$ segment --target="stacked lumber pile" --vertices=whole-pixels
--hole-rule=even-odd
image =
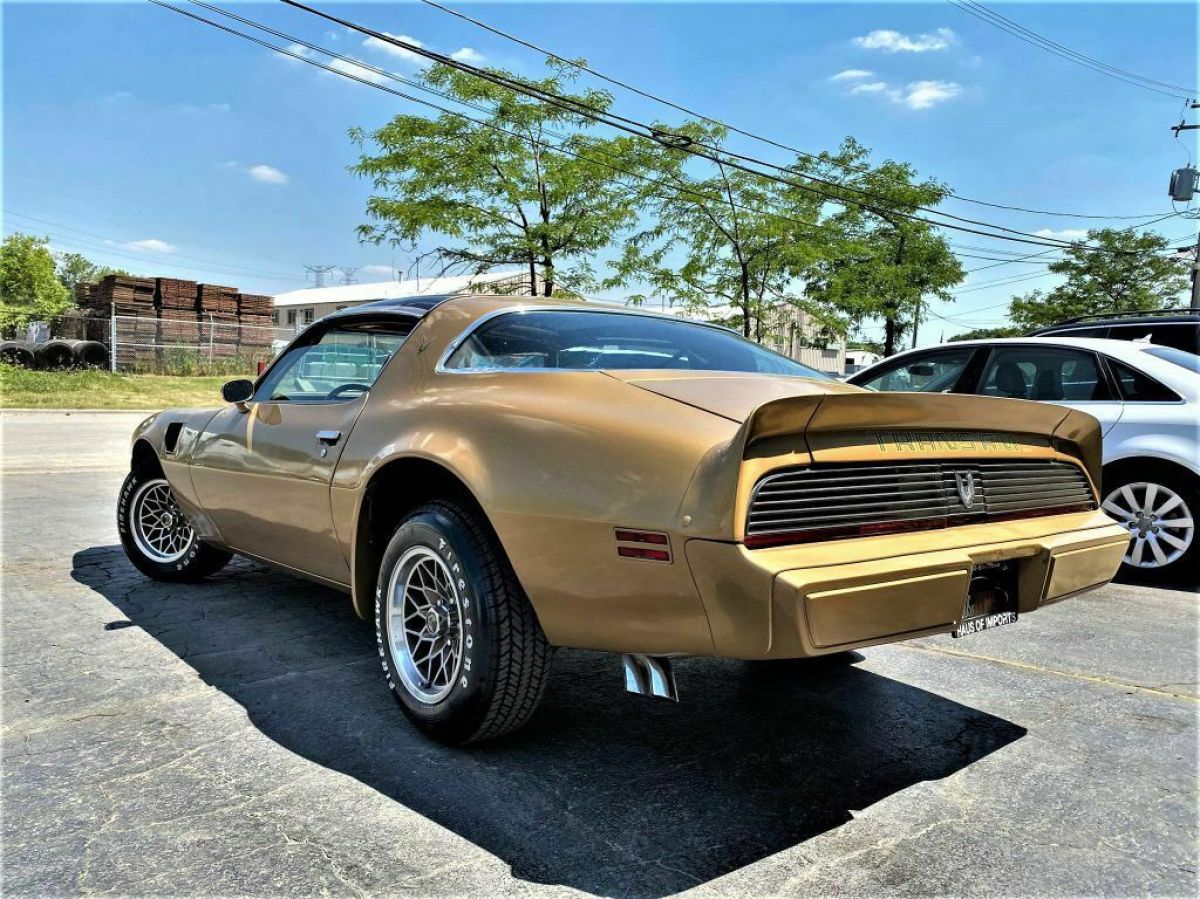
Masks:
[[[197,306],[200,316],[204,342],[213,358],[228,358],[238,355],[238,338],[240,330],[238,319],[238,292],[235,288],[218,285],[199,284],[197,294]]]
[[[197,283],[189,280],[166,278],[158,278],[157,282],[158,288],[158,315],[161,320],[160,333],[162,343],[169,345],[176,344],[195,345],[201,336],[200,325],[196,312],[197,300]]]
[[[109,275],[102,278],[91,295],[94,306],[103,310],[115,310],[116,315],[141,316],[156,316],[155,298],[156,284],[154,279],[133,277],[124,275]]]
[[[238,294],[238,318],[242,327],[239,333],[239,354],[247,356],[258,356],[269,355],[273,336],[273,297],[264,295]]]
[[[93,295],[98,288],[97,284],[79,282],[74,287],[74,294],[77,306],[86,309],[94,308],[94,304]]]

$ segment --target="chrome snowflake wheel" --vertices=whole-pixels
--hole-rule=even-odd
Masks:
[[[1138,568],[1157,569],[1172,564],[1187,552],[1195,537],[1194,513],[1181,495],[1164,485],[1150,482],[1132,482],[1121,486],[1109,493],[1101,506],[1130,530],[1131,540],[1125,556],[1125,563]]]
[[[143,483],[134,496],[130,506],[131,512],[132,535],[139,550],[148,558],[156,562],[167,564],[176,562],[184,557],[196,539],[194,531],[176,502],[168,482],[163,478],[156,478]]]
[[[463,646],[462,609],[460,596],[446,562],[432,549],[425,546],[415,546],[406,551],[394,568],[387,591],[388,641],[394,667],[407,692],[424,703],[434,704],[445,698],[452,690],[462,662]]]

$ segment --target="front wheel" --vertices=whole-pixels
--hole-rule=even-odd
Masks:
[[[1122,568],[1127,573],[1154,577],[1173,578],[1178,575],[1195,577],[1200,546],[1196,536],[1195,517],[1200,510],[1200,492],[1194,482],[1177,473],[1147,467],[1136,473],[1130,471],[1106,484],[1106,496],[1101,507],[1129,530],[1131,537]]]
[[[532,608],[495,538],[469,510],[450,502],[432,502],[415,510],[396,530],[383,556],[377,585],[375,608],[378,650],[389,687],[406,716],[426,734],[444,743],[459,744],[494,738],[522,726],[532,714],[544,692],[552,653]]]
[[[201,541],[176,502],[169,483],[162,474],[136,470],[128,475],[120,491],[117,508],[118,530],[122,545],[131,562],[143,573],[155,580],[174,582],[191,582],[200,580],[222,568],[232,557],[232,553],[207,545]]]

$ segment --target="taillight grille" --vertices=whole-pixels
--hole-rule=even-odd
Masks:
[[[1084,471],[1074,464],[1053,460],[965,460],[961,462],[917,462],[862,465],[832,465],[782,470],[764,477],[754,488],[747,521],[746,541],[749,546],[828,539],[907,530],[938,528],[989,520],[1040,515],[1095,508],[1095,501]]]

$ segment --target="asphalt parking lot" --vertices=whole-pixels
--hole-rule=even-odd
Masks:
[[[547,699],[529,728],[502,742],[466,750],[444,749],[419,738],[400,715],[379,676],[373,634],[340,594],[241,562],[201,586],[157,585],[136,574],[117,546],[113,507],[136,414],[3,413],[3,890],[5,894],[523,895],[576,892],[608,896],[725,895],[1195,895],[1197,891],[1197,594],[1118,584],[1026,617],[1016,625],[957,641],[946,637],[863,651],[854,664],[769,667],[689,659],[677,667],[682,702],[675,706],[625,696],[614,657],[560,651]]]

